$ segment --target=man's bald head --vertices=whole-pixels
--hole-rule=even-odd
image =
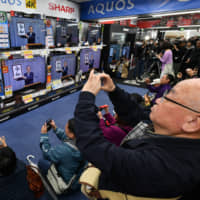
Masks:
[[[200,138],[200,112],[200,97],[199,93],[200,89],[200,79],[189,79],[180,82],[172,88],[165,98],[160,98],[156,100],[156,104],[152,107],[150,117],[154,125],[155,131],[161,134],[192,138]],[[197,111],[198,112],[194,112],[194,110]]]

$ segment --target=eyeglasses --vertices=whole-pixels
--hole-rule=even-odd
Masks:
[[[200,113],[200,111],[197,111],[193,109],[178,102],[176,102],[176,101],[171,99],[167,97],[166,96],[169,91],[166,91],[161,99],[161,101],[162,103],[164,99],[175,104],[180,106],[191,111],[195,112],[196,113]]]

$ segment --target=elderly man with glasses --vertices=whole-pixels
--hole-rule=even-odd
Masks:
[[[130,99],[130,95],[115,85],[109,75],[103,73],[96,75],[92,70],[88,80],[84,86],[80,94],[78,103],[75,112],[75,133],[77,140],[77,145],[85,158],[102,171],[99,180],[99,189],[109,190],[139,197],[170,198],[185,199],[200,199],[199,197],[192,198],[199,193],[200,173],[200,96],[198,92],[200,89],[200,79],[193,79],[182,81],[173,87],[170,92],[157,100],[150,113],[145,113],[139,105]],[[122,142],[119,148],[105,140],[99,126],[99,120],[96,114],[98,109],[95,105],[95,97],[101,89],[107,92],[114,106],[114,108],[121,118],[130,122],[134,127],[128,134]],[[151,119],[152,125],[147,124],[143,121]]]

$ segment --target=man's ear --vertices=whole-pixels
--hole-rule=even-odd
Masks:
[[[194,116],[187,116],[185,121],[182,126],[182,130],[185,132],[189,133],[196,132],[200,131],[200,117]]]

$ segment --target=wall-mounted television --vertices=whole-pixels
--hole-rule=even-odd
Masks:
[[[92,45],[94,43],[99,44],[101,41],[101,27],[99,26],[90,26],[88,27],[87,36],[87,40],[90,45]]]
[[[128,58],[129,58],[130,52],[130,46],[123,46],[122,49],[122,56]]]
[[[95,51],[91,49],[87,48],[85,49],[81,49],[80,54],[80,70],[82,70],[83,72],[87,72],[90,70],[88,69],[96,68],[94,69],[99,69],[100,67],[100,61],[101,51],[99,49],[96,51]]]
[[[79,37],[78,24],[75,22],[69,22],[65,20],[60,20],[56,22],[56,45],[59,46],[63,46],[67,44],[67,43],[71,45],[77,45],[79,41]]]
[[[3,78],[4,80],[4,87],[12,87],[12,91],[14,92],[22,89],[27,88],[36,84],[41,84],[46,82],[46,78],[45,59],[42,57],[35,57],[31,59],[16,59],[6,60],[4,64]]]
[[[51,72],[51,79],[54,80],[60,79],[64,78],[68,76],[75,76],[76,68],[76,58],[75,54],[69,54],[67,55],[55,55],[50,58]]]
[[[121,54],[120,56],[121,52],[121,46],[118,44],[113,44],[111,45],[110,46],[109,51],[109,55],[108,62],[111,63],[114,61],[119,61],[120,59]]]
[[[10,31],[11,47],[19,47],[24,46],[30,43],[32,44],[35,43],[45,45],[45,37],[46,31],[44,21],[40,19],[31,18],[17,17],[11,17],[10,27],[9,29]]]

